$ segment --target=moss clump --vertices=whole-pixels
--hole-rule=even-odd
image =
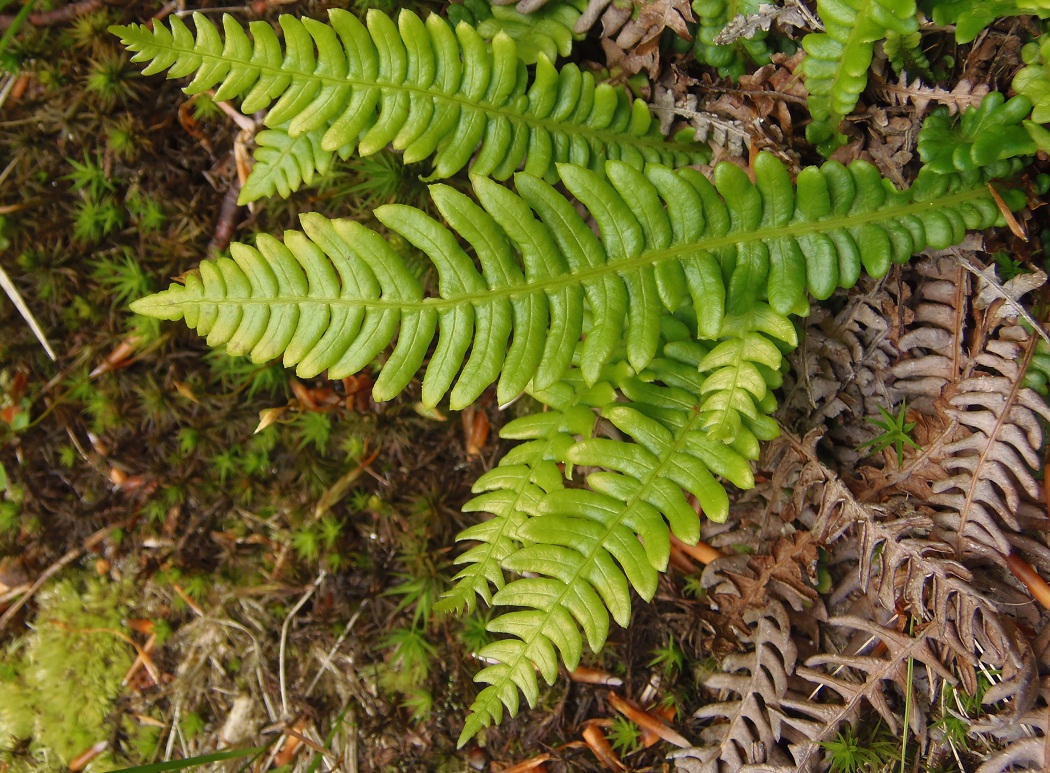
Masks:
[[[114,703],[122,689],[122,680],[134,660],[134,650],[118,636],[99,629],[121,630],[126,611],[120,599],[129,597],[123,585],[77,575],[56,581],[37,595],[38,607],[31,634],[11,643],[0,661],[0,770],[10,764],[11,773],[66,770],[69,761],[96,743],[117,737],[113,724],[121,721],[119,713],[114,711]],[[111,749],[94,759],[87,771],[112,769],[117,761],[126,762],[125,756]],[[138,737],[144,730],[127,721],[119,733],[139,749],[147,745]]]

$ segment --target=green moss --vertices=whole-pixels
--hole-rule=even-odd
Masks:
[[[100,629],[121,630],[121,620],[128,614],[121,601],[127,594],[124,586],[81,575],[56,581],[37,595],[38,609],[31,634],[12,643],[4,654],[5,667],[0,677],[0,768],[10,765],[10,772],[64,770],[71,759],[96,743],[113,737],[113,723],[122,721],[113,706],[122,688],[122,679],[134,660],[134,650],[118,636]],[[108,751],[92,762],[87,771],[111,770],[119,761]],[[133,741],[141,729],[137,722],[124,723],[122,731],[131,735],[132,749],[149,745],[146,739],[141,745]],[[23,749],[24,753],[14,754],[12,748]]]

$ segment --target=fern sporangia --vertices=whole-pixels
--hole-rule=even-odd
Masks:
[[[485,178],[473,178],[477,202],[443,184],[430,189],[448,228],[411,207],[390,204],[375,211],[380,222],[428,255],[438,271],[437,295],[428,297],[382,237],[357,222],[303,215],[303,232],[286,231],[284,243],[262,234],[255,248],[236,243],[230,257],[206,261],[182,283],[133,304],[138,313],[186,321],[214,345],[264,361],[280,356],[303,375],[344,376],[365,367],[397,337],[374,385],[376,400],[390,399],[406,386],[430,356],[423,378],[423,401],[432,406],[451,388],[452,407],[467,405],[496,380],[501,402],[525,390],[554,410],[508,425],[507,434],[528,441],[479,483],[478,497],[466,507],[495,517],[461,536],[481,543],[466,553],[448,608],[472,608],[477,598],[516,609],[492,620],[491,630],[511,635],[481,651],[491,663],[477,678],[488,685],[478,696],[460,742],[519,706],[519,689],[531,704],[537,700],[536,670],[551,683],[560,659],[573,668],[585,642],[597,651],[608,636],[610,616],[624,626],[631,615],[630,589],[649,600],[668,561],[670,535],[695,543],[699,522],[684,493],[692,493],[709,519],[724,520],[729,502],[719,477],[743,489],[754,485],[749,462],[779,430],[772,418],[784,353],[798,344],[789,315],[808,312],[807,292],[819,298],[855,282],[863,268],[878,277],[925,246],[944,247],[1002,218],[981,174],[922,175],[910,190],[897,190],[865,162],[806,168],[793,185],[783,164],[769,154],[758,155],[754,182],[735,164],[718,165],[712,182],[694,170],[607,162],[604,176],[579,166],[559,165],[560,180],[597,222],[597,236],[567,198],[533,174],[516,174],[516,193]],[[587,469],[586,488],[566,488],[561,480],[577,465]],[[596,413],[618,432],[616,441],[592,433]],[[507,582],[503,571],[537,575]],[[457,233],[477,257],[477,267],[457,238]]]
[[[381,12],[369,10],[365,24],[346,11],[331,9],[328,24],[286,15],[279,18],[284,46],[268,23],[251,22],[248,34],[230,15],[223,18],[223,36],[203,14],[194,14],[195,34],[175,15],[168,25],[113,27],[138,62],[147,62],[146,75],[168,70],[168,78],[195,76],[185,90],[192,95],[214,88],[216,100],[242,98],[241,110],[247,114],[268,108],[260,144],[266,148],[241,195],[241,203],[294,189],[331,165],[333,155],[372,154],[391,144],[410,164],[433,156],[433,178],[447,178],[468,165],[475,174],[507,179],[523,162],[528,173],[555,180],[555,163],[568,161],[601,170],[606,159],[621,159],[638,168],[648,161],[679,165],[702,162],[709,155],[705,145],[665,140],[644,101],[632,100],[625,88],[596,83],[594,77],[571,63],[558,70],[542,55],[531,78],[519,57],[514,40],[498,34],[490,44],[465,22],[453,29],[436,14],[424,20],[404,9],[395,21]]]
[[[807,55],[801,66],[810,95],[809,108],[813,120],[806,130],[807,139],[826,156],[846,140],[837,126],[843,118],[851,113],[866,85],[876,42],[885,38],[888,30],[904,38],[918,31],[916,0],[858,0],[858,2],[818,2],[818,14],[825,27],[825,32],[807,34],[802,43]]]

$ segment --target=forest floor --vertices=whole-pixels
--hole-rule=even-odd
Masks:
[[[426,187],[391,153],[346,165],[333,182],[246,208],[234,206],[243,127],[206,96],[188,98],[177,81],[141,77],[107,26],[148,20],[174,4],[140,2],[77,4],[81,12],[22,30],[0,60],[0,263],[56,351],[52,362],[12,303],[0,295],[0,680],[0,771],[108,769],[205,755],[226,748],[259,747],[254,770],[416,771],[604,770],[593,728],[608,738],[626,771],[670,771],[673,745],[643,732],[614,709],[619,695],[651,710],[691,744],[769,744],[764,708],[738,727],[727,704],[703,718],[693,713],[732,695],[732,685],[709,678],[722,670],[753,681],[760,668],[740,664],[773,640],[778,648],[764,680],[787,678],[785,667],[828,651],[818,624],[848,614],[859,621],[866,591],[853,578],[865,554],[904,585],[935,555],[945,583],[987,576],[993,599],[1019,610],[990,634],[986,617],[964,631],[991,645],[1020,628],[1045,645],[1039,609],[996,560],[954,561],[929,534],[956,534],[939,516],[953,508],[942,482],[975,466],[945,462],[964,422],[942,396],[945,383],[960,395],[988,362],[988,341],[1006,363],[1030,361],[1035,343],[978,297],[970,259],[1031,276],[1043,263],[1044,208],[1026,214],[1027,243],[1003,228],[953,254],[936,255],[837,297],[811,316],[779,417],[785,432],[758,463],[758,488],[739,497],[728,525],[707,527],[703,538],[733,557],[712,573],[681,551],[651,604],[636,604],[633,622],[577,673],[542,692],[541,703],[456,750],[456,740],[476,688],[477,651],[489,638],[481,613],[461,621],[430,610],[455,573],[455,535],[472,522],[461,510],[473,481],[504,453],[497,432],[510,418],[489,394],[463,414],[422,409],[416,384],[394,402],[374,404],[367,376],[335,382],[297,379],[277,362],[260,366],[212,352],[192,331],[131,316],[126,306],[239,239],[292,227],[299,211],[356,216],[382,201],[424,201]],[[914,669],[931,699],[910,709],[911,740],[889,728],[869,682],[859,678],[870,706],[824,736],[826,765],[836,742],[872,750],[873,769],[905,756],[908,769],[971,770],[1009,744],[990,730],[964,744],[968,727],[997,713],[972,698],[998,682],[980,671],[958,677],[959,711],[933,688],[938,660],[883,633],[918,634],[883,616],[880,689]],[[807,164],[820,159],[800,142],[789,56],[763,74],[734,85],[693,67],[694,87],[725,120],[765,121],[759,144]],[[920,109],[906,100],[866,113],[841,159],[864,157],[899,177],[912,165]],[[1014,20],[994,26],[971,46],[953,50],[952,81],[1006,89],[1035,26]],[[1015,516],[1006,544],[1025,547],[1035,566],[1049,554],[1039,472],[998,485]],[[333,2],[237,2],[237,18],[273,20],[279,12],[319,16]],[[897,412],[909,435],[872,456],[864,447]],[[1034,409],[1015,457],[1041,456],[1041,409]],[[889,715],[904,716],[902,691],[884,704]],[[887,530],[881,540],[856,522]],[[1045,653],[1034,644],[1026,652],[1040,663]],[[1045,714],[1045,697],[1027,703]]]

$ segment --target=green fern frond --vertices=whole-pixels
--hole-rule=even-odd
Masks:
[[[378,11],[369,11],[365,25],[347,11],[330,10],[328,24],[286,15],[279,18],[284,45],[267,22],[250,22],[250,36],[230,15],[223,18],[223,35],[203,14],[194,14],[195,34],[175,15],[168,25],[112,27],[148,75],[167,70],[169,78],[195,76],[185,90],[192,94],[215,88],[217,101],[241,97],[245,114],[268,108],[266,147],[277,150],[277,157],[260,157],[261,168],[242,194],[242,202],[295,187],[310,176],[307,161],[319,172],[331,162],[331,153],[370,155],[391,144],[411,163],[433,156],[434,178],[447,178],[469,164],[474,173],[506,180],[524,161],[526,171],[540,177],[555,177],[554,163],[572,161],[601,171],[607,158],[622,159],[639,168],[648,160],[677,166],[706,160],[707,146],[666,141],[643,100],[632,100],[624,88],[601,84],[572,64],[558,70],[542,56],[531,80],[510,37],[500,34],[489,44],[468,24],[453,29],[436,14],[424,21],[404,9],[395,21]],[[479,143],[483,149],[471,160]]]
[[[285,243],[261,234],[256,248],[234,243],[230,257],[206,261],[184,283],[131,304],[136,313],[167,319],[184,319],[212,344],[263,363],[281,355],[304,378],[323,372],[336,379],[365,368],[396,336],[397,342],[374,385],[375,400],[389,400],[403,389],[421,367],[435,335],[439,338],[423,378],[422,402],[434,406],[450,388],[453,408],[466,406],[498,379],[497,398],[504,403],[529,386],[536,391],[556,383],[568,368],[584,329],[586,305],[590,326],[579,357],[584,377],[592,384],[617,347],[626,342],[627,361],[640,372],[657,353],[662,315],[685,305],[695,310],[699,337],[715,341],[738,314],[757,314],[755,303],[766,298],[775,315],[805,312],[807,289],[820,299],[856,281],[862,264],[875,277],[927,246],[937,248],[959,243],[967,228],[985,228],[1000,215],[981,178],[948,176],[905,192],[894,189],[870,164],[828,164],[801,173],[797,196],[782,164],[767,153],[755,160],[756,184],[730,163],[717,167],[714,186],[697,172],[651,165],[642,173],[622,162],[607,162],[608,181],[585,168],[562,165],[559,170],[566,189],[589,208],[600,229],[599,240],[565,197],[533,175],[517,175],[517,194],[485,178],[473,179],[479,204],[446,185],[432,185],[433,200],[452,231],[414,208],[392,204],[375,210],[378,220],[429,256],[438,270],[438,297],[427,297],[396,251],[379,235],[356,222],[303,215],[304,232],[286,231]],[[454,230],[474,249],[481,270],[458,243]]]
[[[563,487],[563,476],[557,464],[574,441],[573,436],[589,437],[594,424],[594,415],[584,402],[580,402],[562,411],[554,410],[520,418],[508,423],[499,433],[502,438],[523,441],[504,456],[497,467],[484,474],[473,486],[474,497],[462,507],[465,512],[489,513],[492,517],[461,532],[456,541],[475,541],[479,543],[463,553],[454,561],[458,565],[468,565],[453,578],[454,585],[437,606],[437,611],[474,611],[478,597],[491,606],[490,584],[498,591],[504,587],[503,561],[522,545],[517,533],[527,518],[527,513],[546,495]]]
[[[286,197],[303,185],[311,185],[316,177],[324,176],[331,168],[337,153],[323,148],[322,143],[324,132],[320,129],[315,129],[293,137],[287,132],[288,124],[276,129],[263,130],[256,135],[255,163],[241,191],[239,199],[242,204],[276,194]],[[352,146],[347,146],[338,154],[344,158],[348,157]]]
[[[867,83],[868,71],[872,61],[875,42],[884,39],[888,30],[905,37],[918,31],[916,0],[859,0],[850,3],[833,0],[818,0],[817,10],[826,32],[808,34],[802,41],[807,55],[801,66],[810,96],[809,107],[813,120],[807,128],[807,139],[826,156],[845,141],[838,130],[839,121],[851,113]]]
[[[531,502],[516,532],[520,545],[501,561],[504,569],[536,575],[508,582],[492,598],[493,605],[518,608],[490,621],[489,631],[511,635],[485,647],[478,656],[496,662],[479,673],[475,680],[489,684],[476,698],[460,739],[461,744],[484,726],[500,720],[505,706],[511,714],[517,712],[520,691],[533,706],[538,693],[536,670],[550,684],[556,677],[559,657],[571,671],[578,665],[585,638],[592,651],[599,651],[608,635],[611,618],[626,627],[631,615],[631,588],[647,601],[656,593],[658,572],[667,568],[670,552],[670,534],[692,545],[699,537],[699,517],[685,496],[692,493],[710,519],[723,520],[728,516],[729,499],[716,474],[745,489],[755,484],[747,457],[711,436],[704,428],[703,377],[691,363],[661,356],[636,377],[628,368],[615,384],[628,401],[608,400],[601,415],[620,432],[620,439],[585,436],[562,450],[564,462],[595,470],[587,475],[585,488],[554,487],[536,502]]]
[[[922,48],[922,35],[917,31],[907,35],[902,35],[892,30],[886,30],[883,46],[883,50],[893,69],[898,74],[907,73],[913,76],[920,76],[931,81],[936,80],[929,60]]]
[[[1050,152],[1050,134],[1045,125],[1050,122],[1050,71],[1046,63],[1050,57],[1050,34],[1044,34],[1039,40],[1028,43],[1022,48],[1022,57],[1026,65],[1015,76],[1012,86],[1015,91],[1031,100],[1033,104],[1033,109],[1029,120],[1024,121],[1024,126],[1041,151]]]

